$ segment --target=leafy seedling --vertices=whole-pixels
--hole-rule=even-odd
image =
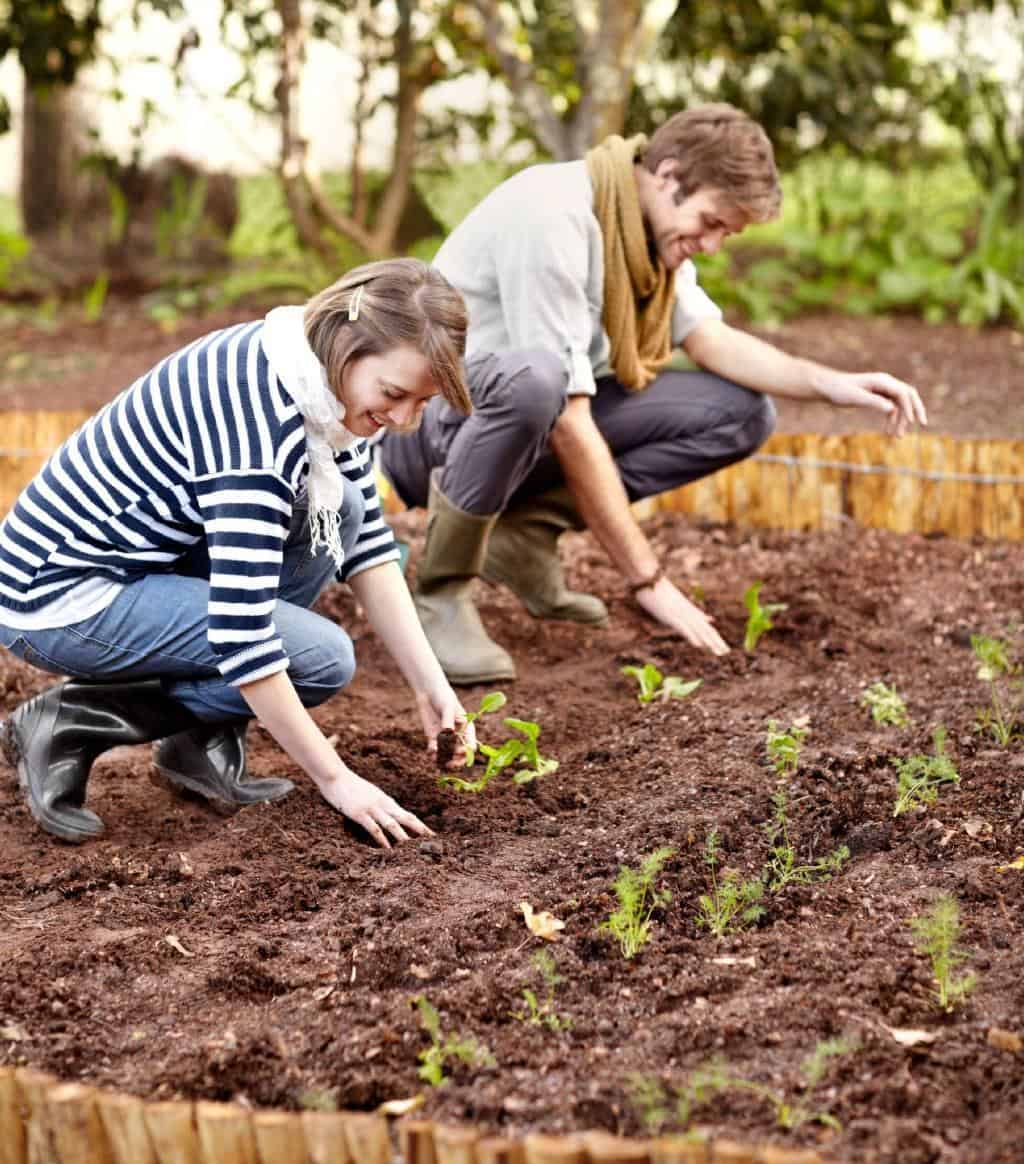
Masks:
[[[611,933],[618,941],[625,959],[633,959],[649,941],[652,925],[651,919],[655,910],[671,902],[671,893],[667,890],[655,890],[654,883],[663,866],[674,853],[672,847],[659,847],[642,861],[638,869],[622,866],[612,887],[620,905],[598,929]]]
[[[663,676],[659,669],[652,663],[646,663],[643,667],[631,666],[623,666],[620,670],[623,675],[636,679],[639,685],[638,702],[645,705],[657,700],[667,702],[671,699],[685,699],[701,686],[703,679],[686,681],[677,676]]]
[[[969,973],[955,978],[956,968],[968,959],[969,954],[957,946],[960,935],[959,909],[955,898],[949,894],[943,894],[936,899],[931,909],[925,914],[912,918],[910,922],[918,951],[929,956],[937,987],[936,996],[939,1006],[946,1011],[951,1011],[956,1004],[964,1001],[976,984],[976,975]]]
[[[888,686],[883,681],[877,681],[867,688],[862,694],[860,702],[862,706],[869,710],[873,721],[878,725],[901,727],[906,726],[910,721],[905,701],[898,693],[894,687]]]
[[[512,776],[513,782],[519,785],[527,784],[538,778],[555,772],[559,765],[557,760],[540,755],[537,744],[541,727],[533,722],[510,717],[502,721],[506,727],[520,733],[521,738],[514,737],[497,746],[478,742],[476,748],[469,750],[469,763],[473,762],[478,751],[487,761],[483,774],[473,781],[449,774],[440,777],[440,783],[460,791],[476,793],[482,792],[495,776],[511,766],[516,769]],[[506,698],[502,692],[494,692],[484,697],[478,710],[466,716],[469,723],[482,716],[505,706]]]
[[[779,779],[787,779],[795,773],[798,767],[800,751],[804,740],[809,733],[809,728],[794,724],[786,731],[782,730],[774,720],[769,720],[766,741],[766,753]]]
[[[744,650],[750,653],[754,652],[761,637],[774,627],[773,616],[787,609],[787,604],[775,603],[761,604],[759,598],[760,589],[764,583],[757,581],[748,588],[744,595],[744,604],[748,612],[744,638]]]
[[[713,829],[706,838],[704,859],[710,870],[711,892],[699,898],[699,912],[696,918],[696,925],[708,928],[715,937],[720,938],[733,929],[740,929],[757,921],[765,912],[760,904],[764,891],[764,885],[760,877],[743,881],[736,870],[728,870],[721,879],[717,873],[719,844],[718,833]]]
[[[1020,678],[1021,666],[1013,661],[1011,645],[1005,641],[981,635],[971,635],[971,645],[978,664],[976,676],[989,687],[990,705],[977,713],[977,722],[980,729],[990,735],[999,746],[1006,747],[1020,732],[1020,716],[1024,684]]]
[[[535,991],[525,987],[522,992],[527,1009],[513,1012],[513,1018],[537,1026],[542,1026],[555,1033],[568,1029],[572,1026],[572,1020],[559,1015],[555,1007],[554,997],[557,986],[563,982],[563,978],[558,974],[554,958],[549,951],[543,949],[536,952],[532,960],[535,968],[543,984],[544,995],[542,1000]]]
[[[420,1066],[417,1072],[420,1079],[433,1087],[443,1086],[447,1080],[444,1070],[447,1063],[453,1060],[471,1065],[496,1066],[495,1061],[488,1049],[472,1038],[452,1035],[442,1036],[439,1015],[436,1008],[422,995],[412,1000],[419,1011],[422,1026],[431,1040],[429,1047],[419,1053]]]
[[[937,798],[939,790],[943,785],[959,783],[960,778],[956,768],[945,749],[946,731],[941,725],[933,732],[934,754],[929,757],[919,753],[905,760],[895,760],[898,779],[897,794],[893,815],[897,817],[919,805],[924,806],[933,804]]]

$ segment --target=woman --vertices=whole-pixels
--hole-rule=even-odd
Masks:
[[[307,713],[350,682],[355,668],[352,642],[342,629],[308,609],[332,578],[347,582],[414,691],[430,744],[442,727],[459,729],[463,742],[451,764],[464,763],[472,728],[423,635],[397,562],[398,550],[382,515],[365,438],[384,428],[414,428],[428,399],[439,393],[462,413],[471,408],[461,369],[467,321],[463,300],[440,274],[416,260],[400,259],[359,267],[301,307],[276,308],[262,321],[214,332],[166,358],[92,418],[53,455],[0,525],[0,643],[27,662],[70,678],[20,706],[3,725],[3,746],[37,822],[59,838],[79,842],[102,833],[103,823],[83,805],[91,762],[107,747],[158,740],[153,760],[165,783],[237,805],[280,798],[294,786],[287,780],[245,780],[246,721],[256,715],[332,806],[365,828],[379,845],[430,831],[416,817],[344,764]]]

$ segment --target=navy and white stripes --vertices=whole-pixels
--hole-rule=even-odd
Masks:
[[[302,416],[267,362],[260,340],[263,324],[259,322],[214,332],[166,358],[92,418],[59,449],[24,491],[0,527],[0,607],[20,613],[41,609],[90,576],[102,575],[126,584],[143,573],[172,570],[174,561],[205,538],[211,564],[208,636],[223,675],[232,685],[247,683],[285,668],[288,661],[273,623],[283,552],[295,499],[301,492],[308,465]],[[384,522],[368,448],[361,439],[335,456],[340,471],[361,489],[367,507],[355,548],[339,573],[341,580],[399,556],[390,529]]]

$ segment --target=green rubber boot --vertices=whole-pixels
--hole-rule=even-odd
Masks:
[[[558,553],[558,539],[565,530],[585,528],[569,489],[562,486],[507,510],[500,516],[491,533],[483,574],[484,579],[506,585],[519,597],[531,615],[541,619],[567,620],[590,625],[604,625],[608,620],[608,610],[597,596],[570,590],[566,586]]]
[[[425,548],[418,569],[414,600],[425,634],[450,682],[463,685],[513,680],[516,673],[512,657],[488,636],[470,595],[472,579],[479,575],[486,555],[488,538],[497,516],[466,513],[454,506],[439,489],[439,470],[432,475],[428,505],[428,522]]]

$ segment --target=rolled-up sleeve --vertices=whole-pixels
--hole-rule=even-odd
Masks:
[[[513,350],[543,349],[561,356],[567,371],[568,395],[594,395],[596,387],[589,354],[593,327],[586,289],[588,284],[589,248],[585,224],[562,213],[555,217],[524,213],[522,223],[505,231],[499,246],[496,266],[501,307]]]
[[[721,320],[723,316],[722,311],[699,285],[696,268],[692,260],[685,260],[676,273],[675,281],[676,295],[672,323],[672,338],[674,347],[682,344],[698,324],[708,319]]]

